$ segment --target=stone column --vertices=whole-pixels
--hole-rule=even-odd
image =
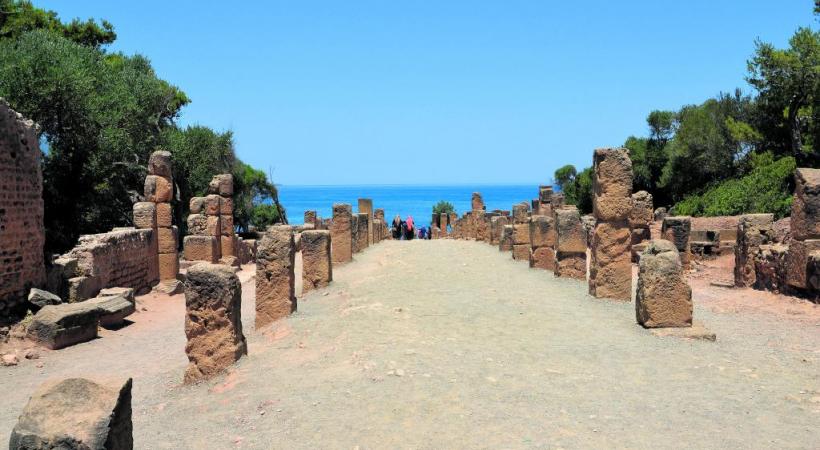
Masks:
[[[539,200],[538,198],[539,207],[537,213],[539,215],[550,217],[552,216],[552,210],[551,201],[553,194],[553,190],[552,186],[542,185],[539,188]]]
[[[314,210],[306,210],[308,211],[304,211],[304,220],[303,220],[305,225],[311,224],[314,225],[314,229],[318,229],[316,222],[317,216],[317,212]]]
[[[216,263],[221,259],[221,232],[222,228],[220,219],[221,203],[221,197],[217,195],[210,195],[206,197],[192,197],[189,204],[190,213],[187,219],[188,234],[183,239],[184,258],[189,261],[200,261]]]
[[[693,309],[691,295],[691,289],[684,276],[678,250],[672,242],[660,239],[650,241],[640,258],[638,279],[636,295],[636,317],[639,324],[647,328],[668,327],[691,327]]]
[[[804,168],[798,168],[795,172],[795,187],[794,198],[791,211],[791,221],[790,225],[792,238],[786,257],[786,278],[788,286],[803,293],[816,294],[820,291],[820,274],[818,269],[820,258],[820,169]]]
[[[358,213],[362,214],[366,214],[367,218],[366,222],[367,226],[367,230],[366,235],[367,239],[367,243],[366,247],[373,243],[373,231],[372,227],[373,213],[373,203],[372,199],[358,199]]]
[[[472,193],[471,205],[472,209],[470,215],[472,237],[478,241],[489,241],[489,224],[485,217],[485,206],[481,194],[477,192]]]
[[[389,238],[390,234],[388,230],[388,226],[385,217],[385,212],[383,208],[375,208],[374,214],[375,220],[381,220],[381,227],[380,232],[381,236],[380,240],[384,240]]]
[[[449,214],[445,213],[441,213],[439,216],[439,227],[441,232],[441,236],[443,237],[448,235],[447,228],[447,227],[449,220]]]
[[[370,217],[368,213],[358,213],[356,222],[357,226],[356,241],[357,239],[356,251],[360,252],[369,247],[371,237],[370,234],[371,230],[370,221]]]
[[[530,267],[553,271],[555,270],[555,253],[554,248],[556,241],[556,235],[554,219],[551,217],[539,215],[534,215],[531,219],[529,226],[531,250],[530,259]]]
[[[171,204],[173,196],[173,187],[171,155],[168,151],[156,151],[149,157],[148,170],[149,175],[145,179],[144,193],[146,201],[156,204],[156,217],[157,221],[156,236],[158,252],[158,276],[160,281],[175,280],[179,271],[178,240],[178,229],[172,223],[173,214]]]
[[[650,228],[654,218],[653,199],[652,195],[645,191],[640,191],[632,194],[632,207],[629,216],[629,224],[631,229],[632,261],[637,263],[637,246],[643,242],[651,240],[651,235]]]
[[[209,185],[209,194],[214,195],[219,197],[218,201],[219,209],[218,211],[220,226],[219,238],[220,242],[220,260],[224,263],[231,265],[235,265],[236,250],[235,252],[236,242],[235,230],[233,218],[233,178],[231,174],[220,174],[213,177]]]
[[[667,216],[663,219],[661,233],[662,238],[674,243],[679,252],[682,264],[685,270],[689,267],[690,258],[689,245],[689,241],[691,230],[691,217],[687,216]]]
[[[748,214],[740,217],[737,226],[737,235],[735,249],[735,260],[734,277],[735,287],[751,287],[755,285],[756,279],[756,273],[754,256],[762,245],[770,244],[774,241],[773,214]]]
[[[513,251],[514,245],[513,241],[514,225],[503,225],[499,245],[499,251]]]
[[[288,226],[275,226],[269,228],[257,245],[256,286],[256,312],[255,325],[257,329],[289,315],[297,309],[297,300],[295,294],[295,275],[294,271],[296,247],[292,229]]]
[[[302,271],[302,290],[303,294],[315,289],[326,286],[332,281],[331,244],[331,236],[329,231],[321,230],[308,230],[301,233]]]
[[[609,298],[621,301],[631,301],[632,276],[631,261],[631,239],[628,219],[632,208],[632,165],[627,148],[605,148],[595,150],[593,161],[593,213],[596,219],[591,248],[591,260],[589,278],[589,293],[598,298]]]
[[[189,361],[184,378],[187,383],[209,378],[218,374],[230,366],[247,353],[247,344],[242,330],[241,313],[241,284],[233,269],[224,265],[205,263],[198,263],[188,269],[185,284],[186,315],[185,322],[185,332],[187,339],[186,351]]]
[[[352,217],[352,208],[350,204],[336,203],[333,206],[333,218],[330,226],[332,247],[331,255],[333,264],[342,264],[351,261],[353,252],[352,227],[353,218]]]
[[[580,218],[580,214],[577,208],[571,204],[553,210],[556,233],[556,253],[554,274],[558,277],[567,277],[585,280],[587,270],[586,255],[587,245],[586,238]]]
[[[503,230],[503,227],[509,224],[508,218],[504,216],[496,216],[491,218],[490,227],[490,244],[498,246],[500,244]]]

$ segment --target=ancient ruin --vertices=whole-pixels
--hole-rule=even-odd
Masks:
[[[735,249],[735,260],[734,277],[735,287],[750,287],[756,284],[756,275],[754,255],[758,252],[761,246],[774,241],[773,214],[748,214],[740,217],[737,228],[737,239]]]
[[[332,247],[331,251],[333,264],[341,264],[351,261],[354,248],[352,231],[353,219],[351,204],[333,203],[333,219],[330,227]]]
[[[260,328],[289,315],[297,309],[297,300],[295,294],[295,274],[294,270],[296,246],[292,229],[288,225],[271,227],[258,244],[256,270],[256,317],[255,322],[256,328]]]
[[[311,290],[326,286],[332,281],[331,242],[331,236],[329,231],[323,230],[307,230],[301,233],[301,238],[300,243],[302,255],[302,275],[303,285],[302,283],[303,294]]]
[[[586,253],[587,247],[586,235],[583,229],[578,209],[574,206],[563,206],[553,210],[556,234],[555,257],[555,267],[554,272],[555,276],[582,279],[586,279],[587,267],[587,257]]]
[[[235,272],[229,266],[202,262],[188,268],[185,284],[185,302],[186,306],[185,331],[187,342],[185,349],[189,362],[184,377],[185,382],[189,383],[209,378],[221,372],[234,363],[247,353],[247,346],[241,323],[241,286]]]
[[[638,280],[635,303],[637,320],[640,325],[648,328],[671,327],[688,327],[692,325],[692,314],[693,310],[691,289],[684,276],[678,250],[672,242],[665,240],[651,240],[640,257]]]
[[[542,269],[555,272],[555,251],[556,237],[555,222],[553,217],[544,215],[533,215],[529,224],[531,250],[530,259],[530,267]],[[546,206],[542,206],[539,211],[543,211]]]
[[[674,243],[680,254],[681,261],[685,270],[689,267],[690,259],[690,253],[689,244],[691,229],[691,222],[692,218],[687,216],[667,216],[663,219],[661,231],[662,238]]]

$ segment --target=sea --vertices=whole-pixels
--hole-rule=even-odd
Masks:
[[[373,200],[374,208],[384,208],[386,217],[389,222],[397,214],[404,219],[411,215],[418,226],[429,226],[433,206],[442,200],[452,203],[460,216],[471,209],[471,197],[473,192],[480,192],[488,212],[496,209],[510,210],[513,204],[538,198],[538,185],[357,185],[320,186],[296,185],[279,185],[279,199],[285,208],[289,224],[302,224],[304,211],[315,210],[323,219],[332,217],[332,203],[348,203],[352,205],[354,214],[357,210],[357,202],[359,198],[368,198]]]

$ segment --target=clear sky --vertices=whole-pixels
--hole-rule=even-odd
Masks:
[[[756,37],[783,47],[796,27],[814,25],[812,0],[568,1],[247,1],[235,2],[185,1],[35,0],[36,5],[57,11],[63,19],[95,17],[112,21],[119,37],[111,49],[148,56],[161,77],[181,87],[194,101],[183,111],[182,124],[201,124],[234,132],[237,152],[244,161],[273,173],[275,182],[283,184],[452,184],[536,183],[549,181],[555,169],[569,162],[581,168],[590,165],[594,147],[621,145],[629,135],[646,135],[645,117],[651,109],[674,109],[738,87],[748,90],[744,77]]]

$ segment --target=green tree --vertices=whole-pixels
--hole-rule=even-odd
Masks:
[[[769,43],[757,41],[755,54],[748,62],[748,73],[747,81],[756,88],[759,94],[758,102],[766,120],[761,128],[765,135],[769,137],[768,146],[774,150],[780,150],[786,142],[791,153],[799,163],[817,163],[816,143],[820,129],[817,118],[819,111],[817,104],[820,85],[820,33],[807,28],[799,28],[789,41],[790,46],[786,49],[778,49]]]
[[[235,222],[241,231],[245,232],[249,231],[251,224],[258,229],[263,229],[268,225],[279,222],[287,223],[285,209],[280,203],[278,197],[278,191],[274,184],[269,181],[268,177],[265,173],[237,160],[233,172],[235,185],[234,198],[234,212]],[[264,221],[259,224],[255,219]],[[276,215],[271,215],[275,209]],[[273,209],[268,207],[273,205]],[[272,218],[272,222],[267,220]]]
[[[263,230],[269,226],[281,222],[283,217],[276,205],[270,204],[256,204],[252,209],[250,221],[257,229]]]
[[[98,48],[114,42],[117,36],[112,25],[103,19],[99,24],[93,19],[82,21],[76,18],[67,24],[63,23],[55,12],[34,7],[30,1],[12,0],[0,0],[0,39],[17,39],[25,33],[34,30],[47,30],[57,33],[70,40],[82,45]]]
[[[592,168],[587,168],[579,173],[573,165],[565,165],[555,171],[554,178],[556,184],[564,196],[565,203],[576,205],[583,214],[592,212]]]

